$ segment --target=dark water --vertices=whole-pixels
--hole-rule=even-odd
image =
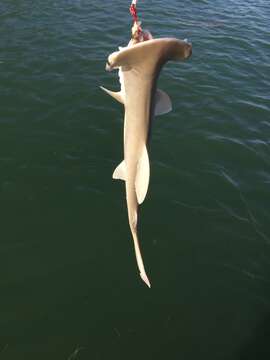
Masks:
[[[183,360],[214,359],[269,359],[270,313],[270,94],[270,5],[267,0],[209,1],[141,1],[139,9],[143,24],[156,36],[172,36],[191,39],[193,46],[193,56],[187,63],[168,63],[161,76],[159,87],[170,94],[174,108],[172,112],[155,120],[151,145],[151,181],[148,196],[141,209],[140,231],[145,261],[153,287],[150,291],[139,279],[127,219],[123,184],[111,180],[112,171],[122,159],[122,108],[99,90],[100,84],[117,89],[117,74],[105,73],[104,68],[107,55],[129,40],[130,20],[127,1],[54,0],[40,1],[2,0],[0,4],[0,168],[1,233],[0,244],[0,359],[168,359]]]

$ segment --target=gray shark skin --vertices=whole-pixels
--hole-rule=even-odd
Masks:
[[[109,55],[106,67],[107,72],[119,68],[119,72],[121,87],[121,91],[117,92],[113,92],[102,87],[103,90],[120,102],[124,104],[125,111],[124,122],[124,159],[116,169],[113,174],[113,179],[120,179],[125,181],[126,195],[129,224],[133,239],[137,263],[142,280],[151,288],[150,282],[146,273],[141,253],[137,231],[138,217],[138,206],[143,202],[146,195],[149,183],[150,173],[150,168],[147,147],[149,136],[152,117],[158,115],[171,111],[171,103],[168,95],[161,91],[156,89],[157,80],[162,67],[166,62],[171,60],[176,61],[184,60],[190,57],[192,52],[192,45],[187,42],[173,38],[162,38],[145,41],[122,49]]]

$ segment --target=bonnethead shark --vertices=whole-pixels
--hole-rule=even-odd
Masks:
[[[119,69],[119,75],[121,87],[121,91],[115,92],[100,87],[106,92],[124,105],[125,112],[124,119],[124,159],[113,172],[113,179],[120,179],[125,181],[126,195],[129,224],[133,239],[137,263],[142,280],[151,288],[150,282],[146,273],[141,253],[137,230],[138,218],[138,207],[144,200],[148,189],[150,174],[149,158],[147,149],[148,145],[152,118],[156,115],[160,115],[171,111],[172,107],[171,101],[168,95],[163,91],[157,89],[157,80],[160,72],[164,64],[170,60],[177,61],[184,60],[190,57],[192,52],[192,45],[186,40],[181,40],[174,38],[161,38],[153,39],[150,34],[136,41],[130,41],[129,45],[109,55],[106,65],[106,70],[110,71],[114,69]]]

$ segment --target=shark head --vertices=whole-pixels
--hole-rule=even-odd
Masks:
[[[192,44],[185,40],[181,40],[173,38],[162,38],[160,39],[153,39],[141,42],[129,47],[124,48],[121,50],[113,53],[109,55],[106,66],[106,70],[110,71],[116,68],[123,67],[126,69],[138,67],[145,73],[153,72],[157,65],[164,64],[169,60],[178,61],[188,59],[192,53]]]

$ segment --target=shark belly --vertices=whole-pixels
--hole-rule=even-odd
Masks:
[[[137,174],[138,170],[138,166],[144,150],[146,146],[147,142],[149,127],[150,103],[145,109],[145,111],[133,111],[130,115],[128,110],[126,113],[125,122],[124,149],[124,159],[126,167],[126,189],[127,203],[129,215],[130,225],[132,226],[137,224],[137,215],[138,201],[136,193],[136,186],[135,188]]]
[[[124,159],[126,166],[127,173],[126,174],[126,182],[129,188],[129,194],[132,189],[135,193],[135,183],[138,170],[138,165],[142,156],[143,152],[146,148],[149,131],[151,107],[151,89],[147,86],[148,89],[143,88],[139,95],[134,98],[130,98],[128,93],[126,94],[125,117],[124,144]]]
[[[139,160],[143,148],[147,142],[149,131],[152,97],[153,83],[152,79],[142,79],[136,72],[131,70],[132,71],[123,72],[123,80],[125,88],[125,112],[124,147],[124,157],[127,164]],[[134,84],[140,90],[135,92],[134,89]]]

